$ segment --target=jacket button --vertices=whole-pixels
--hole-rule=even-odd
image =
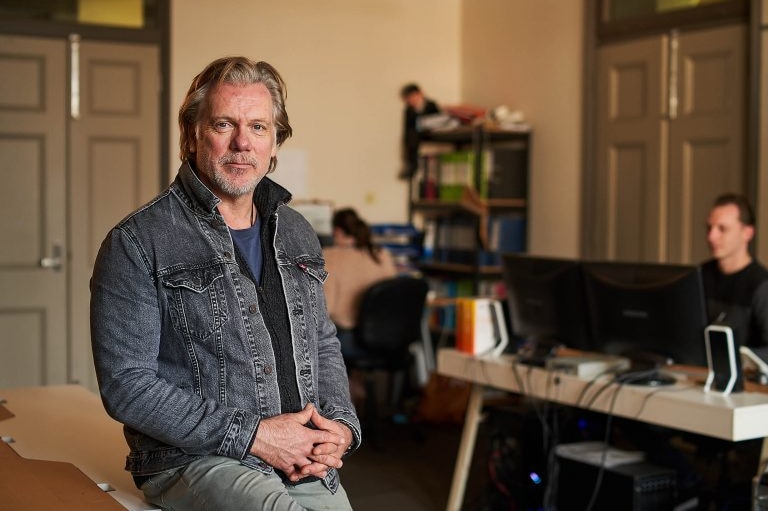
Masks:
[[[266,366],[265,366],[264,370],[265,374],[271,374],[273,369],[272,366],[268,366],[270,365]]]
[[[256,304],[251,304],[248,309],[251,314],[255,314],[258,310],[258,308]]]
[[[230,259],[232,258],[232,254],[230,252],[226,251],[223,254],[223,255],[226,259]]]

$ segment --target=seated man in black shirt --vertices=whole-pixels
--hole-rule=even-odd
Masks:
[[[750,254],[749,245],[755,235],[755,215],[747,199],[739,194],[727,193],[715,198],[707,220],[707,240],[712,258],[702,264],[702,275],[707,304],[709,321],[730,326],[734,333],[734,340],[740,345],[748,346],[764,360],[768,357],[768,270]],[[761,440],[731,443],[711,438],[703,437],[694,442],[697,446],[699,459],[708,458],[719,465],[719,493],[728,492],[730,496],[721,495],[719,499],[724,502],[746,502],[749,497],[751,478],[754,474],[759,460]]]
[[[768,356],[768,271],[750,254],[749,245],[755,234],[755,219],[753,210],[744,196],[728,193],[715,198],[707,219],[707,240],[712,258],[701,265],[709,322],[727,325],[733,329],[735,342],[749,347],[764,359]],[[695,495],[700,500],[697,509],[709,509],[709,504],[716,504],[717,509],[734,508],[745,509],[749,500],[751,479],[757,471],[762,440],[732,442],[702,435],[665,430],[627,421],[624,433],[633,444],[646,452],[650,460],[677,470],[680,503]]]
[[[702,265],[702,274],[710,322],[726,324],[733,329],[735,339],[738,343],[749,347],[764,359],[768,356],[768,270],[753,258],[749,250],[749,245],[754,236],[755,231],[753,210],[744,196],[729,193],[719,196],[714,202],[707,221],[707,241],[713,258]]]

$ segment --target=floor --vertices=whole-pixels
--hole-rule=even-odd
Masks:
[[[364,445],[346,460],[341,472],[341,479],[355,511],[445,511],[451,485],[462,425],[449,422],[433,424],[418,423],[412,420],[393,421],[390,417],[378,422],[378,441],[367,440],[364,427]],[[541,454],[541,424],[536,416],[525,418],[515,414],[503,413],[494,415],[493,409],[486,409],[486,420],[480,424],[468,480],[462,511],[534,511],[542,508],[541,503],[547,500],[543,483],[537,485],[526,476],[537,472],[543,475],[547,472],[546,462]],[[700,509],[737,511],[750,508],[744,497],[740,496],[724,506],[702,504]],[[523,445],[508,442],[509,436],[520,433],[529,440]],[[503,495],[505,488],[517,498],[516,502]],[[503,442],[497,441],[503,437],[507,439]],[[677,509],[688,509],[687,505]]]
[[[370,511],[444,511],[447,504],[461,432],[461,426],[452,424],[420,425],[416,426],[389,423],[381,433],[379,446],[364,445],[346,461],[341,471],[341,479],[355,510]],[[486,466],[487,456],[482,426],[478,438],[478,446],[471,466],[462,511],[492,511],[512,508],[506,506],[490,505],[488,491],[489,479]]]
[[[453,476],[455,462],[462,431],[462,424],[455,420],[428,423],[412,420],[407,414],[398,416],[399,421],[388,417],[379,420],[375,440],[366,435],[365,420],[363,424],[364,445],[346,460],[341,472],[341,481],[347,492],[354,509],[365,511],[445,511]],[[510,508],[488,507],[486,497],[489,481],[486,468],[488,445],[485,425],[480,425],[477,444],[466,488],[463,511],[477,511]]]
[[[346,461],[341,471],[341,479],[354,509],[369,511],[390,510],[409,511],[444,511],[447,501],[461,429],[457,426],[439,426],[424,428],[424,432],[418,431],[407,425],[388,423],[382,427],[378,446],[366,443]]]

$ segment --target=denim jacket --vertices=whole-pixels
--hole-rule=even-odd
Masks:
[[[148,475],[184,465],[206,454],[232,457],[253,468],[268,473],[274,469],[248,452],[260,420],[280,413],[280,395],[272,343],[259,306],[258,287],[238,265],[230,233],[216,206],[220,200],[201,182],[186,162],[173,183],[158,197],[120,222],[107,236],[99,251],[91,283],[91,323],[93,354],[102,399],[108,413],[123,425],[130,451],[125,468],[135,475]],[[302,216],[285,204],[291,195],[266,177],[260,186],[270,186],[270,195],[283,197],[274,207],[276,228],[273,244],[289,318],[296,378],[302,405],[312,402],[322,415],[348,425],[354,436],[349,452],[356,449],[361,440],[360,425],[349,397],[347,378],[334,327],[327,314],[323,285],[327,274],[316,234]],[[331,469],[323,482],[334,493],[339,485],[337,472]]]

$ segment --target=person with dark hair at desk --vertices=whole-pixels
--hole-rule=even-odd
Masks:
[[[749,246],[755,234],[755,217],[752,208],[746,198],[739,194],[728,193],[719,196],[714,201],[707,220],[707,241],[712,257],[701,266],[708,311],[710,321],[728,325],[733,329],[735,341],[740,345],[748,346],[765,360],[768,355],[768,270],[750,255]]]
[[[337,336],[340,340],[342,354],[346,357],[351,357],[357,354],[354,339],[354,329],[357,323],[357,315],[361,299],[365,291],[374,283],[397,275],[397,269],[391,253],[385,248],[374,245],[369,226],[354,209],[346,208],[334,212],[332,223],[334,244],[323,251],[328,275],[324,287],[330,317],[337,327]]]

